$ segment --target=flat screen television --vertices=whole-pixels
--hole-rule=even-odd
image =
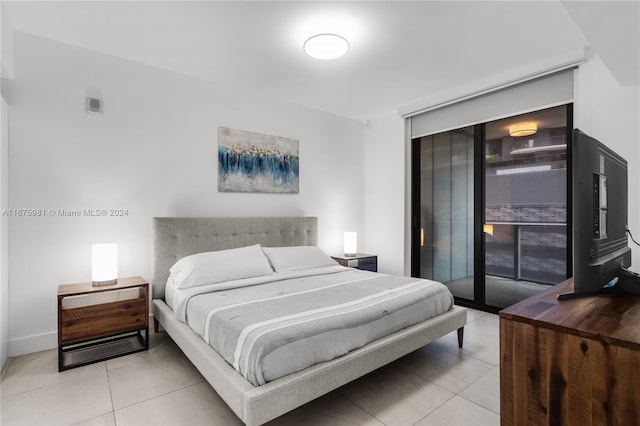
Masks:
[[[628,246],[627,236],[628,200],[628,184],[627,161],[602,143],[577,129],[573,129],[571,145],[571,155],[572,227],[574,293],[559,295],[560,300],[599,294],[640,294],[640,276],[627,269],[631,264],[631,250]]]

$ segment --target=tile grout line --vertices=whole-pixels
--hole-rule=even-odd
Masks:
[[[349,398],[348,395],[344,394],[341,390],[341,388],[339,388],[334,390],[334,393],[336,390],[338,394],[343,398],[364,412],[368,414],[373,418],[382,424],[386,426],[389,426],[380,419],[360,405],[356,402]],[[347,385],[342,385],[345,386]]]
[[[202,383],[208,383],[204,379],[189,385],[184,386],[180,388],[151,397],[119,408],[116,410],[114,406],[114,419],[115,417],[115,411],[118,411],[135,406],[139,404],[147,402],[155,399],[161,397],[192,387],[198,385]]]
[[[458,394],[451,391],[441,386],[436,383],[417,374],[411,371],[400,365],[396,366],[396,368],[401,370],[430,384],[437,387],[442,390],[451,394],[452,395],[428,413],[412,425],[419,423],[423,419],[431,414],[443,405],[452,398]],[[379,421],[386,426],[391,426],[393,425],[388,425],[364,408],[359,406],[356,402],[352,400],[346,395],[341,392],[344,397]],[[388,364],[379,368],[383,368],[389,366]]]
[[[113,409],[113,405],[110,386],[108,371],[106,368],[106,361],[100,361],[105,364],[104,365],[107,375],[107,385],[108,385],[111,402],[111,407],[112,407],[111,411],[110,411],[93,416],[86,419],[83,419],[78,421],[73,424],[75,424],[88,421],[89,420],[102,416],[106,414],[111,413],[114,419],[114,424],[115,422],[115,417]],[[45,388],[49,386],[46,386],[42,388]]]
[[[163,355],[157,355],[157,360],[140,359],[132,362],[126,363],[122,365],[109,368],[107,364],[107,371],[112,372],[123,368],[127,368],[133,365],[146,362],[148,361],[153,362],[169,359],[173,355],[167,354]],[[127,356],[115,358],[120,360],[124,359],[129,356],[145,356],[142,354],[147,354],[147,356],[151,356],[149,351],[153,348],[150,347],[150,349],[146,351],[125,355]],[[161,346],[166,345],[170,341],[166,341],[155,345],[154,347],[158,348]],[[107,360],[107,362],[112,361],[115,359]]]
[[[495,414],[500,417],[500,413],[493,410],[480,404],[461,395],[456,395],[471,403],[477,406],[494,414]]]
[[[54,346],[54,348],[42,350],[37,352],[29,353],[7,358],[7,365],[10,360],[14,364],[28,363],[40,359],[50,357],[55,357],[57,361],[57,350]]]
[[[437,410],[443,406],[448,402],[457,396],[459,396],[459,395],[454,393],[451,397],[444,401],[439,405],[432,410],[413,424],[413,426],[417,425],[419,423],[432,414]]]
[[[7,399],[33,392],[44,389],[69,383],[71,383],[85,379],[92,376],[96,376],[100,373],[95,373],[88,375],[80,375],[77,377],[71,379],[36,387],[32,389],[28,389],[17,393],[2,397],[2,399]],[[56,374],[61,374],[65,372],[59,372]]]
[[[462,392],[470,386],[477,382],[479,380],[491,373],[493,370],[498,369],[499,369],[499,365],[495,366],[491,364],[489,364],[493,366],[492,367],[490,370],[480,376],[475,380],[471,383],[463,388],[460,392]]]
[[[465,351],[466,355],[470,356],[468,357],[474,358],[474,359],[485,363],[494,367],[499,367],[499,363],[497,364],[492,363],[494,362],[490,362],[485,359],[483,359],[479,358],[468,351]],[[465,349],[463,348],[462,348],[463,350]]]
[[[148,398],[137,402],[120,407],[116,410],[113,400],[113,395],[112,398],[112,404],[114,419],[115,422],[115,412],[146,402],[150,401],[157,398],[171,394],[206,382],[206,381],[199,371],[196,369],[200,378],[200,380],[194,383],[157,395]],[[113,368],[109,368],[106,361],[105,363],[107,370],[108,378],[111,372],[115,372],[122,369],[131,367],[149,360],[139,360],[132,363],[130,363]],[[161,342],[153,347],[158,347],[174,341],[168,339],[165,341]],[[159,355],[159,360],[167,360],[171,358],[171,355]],[[185,361],[192,365],[194,365],[185,357],[183,361]],[[109,387],[110,393],[112,396],[111,384],[109,380]],[[140,352],[144,354],[149,352]],[[132,355],[138,355],[137,353]]]
[[[500,415],[500,413],[495,412],[495,411],[476,402],[460,394],[463,392],[468,388],[479,381],[479,380],[492,373],[496,368],[499,369],[499,366],[495,366],[487,372],[479,377],[459,392],[459,396],[470,402],[471,402],[478,406],[488,410],[489,411],[498,415]]]
[[[461,395],[462,392],[482,378],[491,373],[494,369],[499,367],[492,364],[485,361],[473,358],[477,360],[485,363],[493,367],[488,371],[473,381],[458,392],[454,392],[441,386],[436,383],[417,374],[409,370],[402,366],[398,366],[398,368],[403,370],[424,380],[452,394],[452,395],[412,425],[415,426],[427,417],[434,413],[435,411],[443,406],[457,396],[466,400],[481,408],[498,415],[499,416],[500,414],[469,399]]]
[[[451,353],[453,353],[453,351],[458,351],[463,350],[464,354],[476,360],[492,366],[495,367],[499,367],[499,360],[498,363],[495,363],[486,359],[483,359],[476,356],[468,349],[463,344],[463,348],[459,348],[445,349]],[[467,335],[467,333],[465,333],[465,338]],[[435,342],[439,340],[439,339],[435,341],[433,342]]]
[[[105,367],[107,374],[107,383],[108,385],[111,404],[111,413],[113,418],[114,424],[115,425],[117,426],[117,422],[115,414],[115,409],[113,401],[113,393],[111,387],[110,376],[110,372],[107,363],[109,362],[105,361]]]
[[[399,368],[404,370],[415,376],[420,378],[441,389],[452,394],[452,395],[440,404],[435,407],[428,413],[413,424],[414,426],[433,413],[453,398],[459,394],[449,390],[438,384],[419,375],[413,372],[406,370],[407,369],[399,365]]]
[[[413,425],[414,426],[433,413],[449,401],[459,394],[448,389],[428,379],[427,379],[416,373],[407,369],[407,368],[402,366],[398,366],[398,368],[404,370],[404,371],[430,383],[431,384],[452,394],[452,395],[440,404],[438,405],[432,410],[424,416],[417,420]]]

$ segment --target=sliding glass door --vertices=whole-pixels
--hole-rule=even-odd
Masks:
[[[569,229],[568,152],[571,123],[571,104],[414,139],[412,143],[412,275],[445,282],[459,303],[494,310],[508,306],[567,278],[571,270],[571,249],[568,236]]]
[[[474,131],[471,127],[421,138],[414,140],[415,164],[419,169],[417,201],[416,218],[417,231],[414,261],[414,269],[419,271],[418,276],[447,283],[456,297],[474,300]]]
[[[485,304],[502,308],[546,289],[550,285],[563,281],[570,273],[568,244],[568,156],[568,105],[557,107],[486,123],[485,154],[484,235],[485,257]]]

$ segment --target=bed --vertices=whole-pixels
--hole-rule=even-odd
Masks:
[[[259,244],[265,247],[315,246],[317,242],[317,217],[246,217],[228,218],[153,218],[154,256],[152,288],[154,324],[157,331],[160,324],[210,384],[240,419],[249,426],[260,425],[302,405],[411,352],[457,329],[459,345],[462,346],[462,331],[466,321],[466,309],[455,306],[441,314],[378,339],[335,359],[317,364],[258,385],[253,384],[239,372],[185,323],[179,320],[165,299],[169,295],[166,286],[170,268],[181,258],[199,253],[231,249]]]

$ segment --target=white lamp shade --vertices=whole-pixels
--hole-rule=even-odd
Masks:
[[[357,253],[357,232],[344,232],[344,250],[345,256],[355,256]]]
[[[94,285],[103,285],[114,284],[117,282],[118,270],[118,253],[117,244],[94,244],[92,247],[92,281]]]

